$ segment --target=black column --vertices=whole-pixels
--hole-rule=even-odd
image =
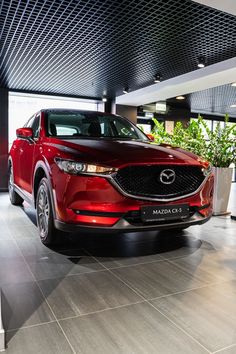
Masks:
[[[7,190],[8,170],[7,172],[8,158],[8,90],[3,88],[0,88],[0,191],[5,191]]]
[[[112,113],[113,109],[112,110],[113,102],[110,98],[108,98],[104,105],[104,112],[107,113]]]

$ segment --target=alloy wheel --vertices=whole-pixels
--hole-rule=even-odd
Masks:
[[[13,193],[13,189],[14,191],[13,187],[14,183],[13,176],[13,169],[11,165],[9,173],[8,187],[9,191],[10,199],[12,199]]]
[[[42,185],[39,192],[37,207],[38,209],[38,221],[40,232],[40,233],[43,237],[46,236],[47,232],[48,232],[49,214],[49,202],[46,190],[45,189]]]

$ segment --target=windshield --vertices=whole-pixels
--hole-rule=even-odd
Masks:
[[[102,114],[98,112],[87,112],[65,111],[53,111],[47,113],[46,126],[47,136],[62,138],[76,138],[80,137],[89,138],[108,138],[125,139],[144,140],[148,140],[145,134],[144,134],[127,120],[119,116]]]

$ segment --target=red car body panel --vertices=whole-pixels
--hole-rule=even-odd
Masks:
[[[55,157],[76,160],[83,162],[108,166],[121,169],[127,166],[145,165],[190,165],[204,168],[208,167],[208,162],[204,161],[195,155],[178,148],[173,148],[167,145],[157,145],[150,141],[138,141],[104,140],[97,138],[86,139],[82,138],[66,140],[46,136],[45,125],[45,111],[40,111],[41,120],[39,137],[32,143],[26,139],[15,139],[10,152],[10,159],[13,165],[14,177],[14,182],[16,186],[26,199],[34,204],[35,198],[35,179],[38,169],[42,169],[50,182],[52,199],[54,211],[54,219],[60,223],[80,226],[112,228],[126,214],[132,211],[139,211],[142,206],[152,205],[156,206],[160,205],[187,204],[192,208],[198,209],[199,218],[203,217],[202,221],[209,218],[212,213],[212,200],[214,176],[210,174],[205,180],[200,189],[194,194],[171,201],[144,200],[145,198],[130,197],[122,193],[107,177],[87,175],[70,175],[60,170],[55,162]],[[157,223],[150,226],[159,229],[158,223]],[[82,215],[76,211],[83,211]],[[142,226],[136,228],[142,229]]]

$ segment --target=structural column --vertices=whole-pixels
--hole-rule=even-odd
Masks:
[[[133,106],[120,105],[116,105],[116,114],[120,115],[127,118],[131,121],[136,124],[137,122],[137,107]]]
[[[0,88],[0,191],[6,191],[7,189],[8,171],[7,167],[8,163],[8,90],[3,88]]]

